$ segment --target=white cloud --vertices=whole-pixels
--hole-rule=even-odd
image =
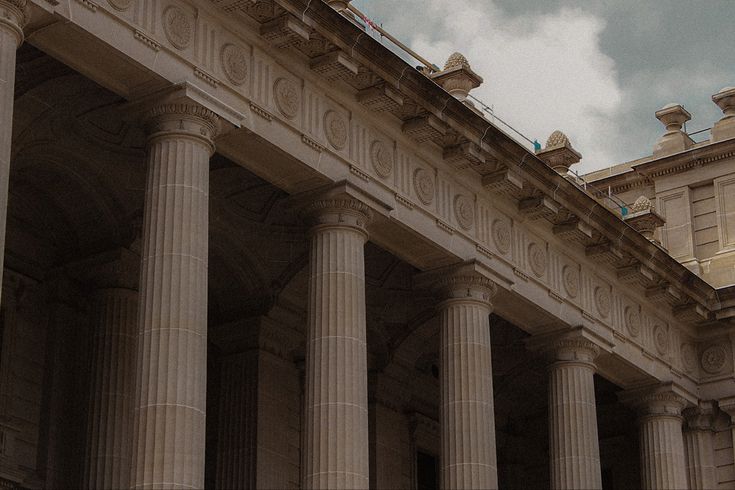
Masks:
[[[622,97],[613,60],[601,52],[600,35],[605,26],[604,20],[580,9],[563,9],[552,14],[509,17],[490,0],[428,0],[420,4],[425,16],[432,20],[432,31],[428,33],[413,33],[412,49],[439,65],[453,52],[460,51],[467,57],[473,69],[486,80],[473,94],[495,109],[496,114],[532,139],[537,138],[542,144],[552,131],[559,129],[567,134],[575,147],[584,155],[580,170],[588,171],[619,162],[620,153],[615,151],[615,143],[620,137],[614,120],[621,108]]]

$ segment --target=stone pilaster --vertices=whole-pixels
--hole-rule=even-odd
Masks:
[[[714,408],[711,402],[705,402],[696,407],[687,409],[683,411],[686,421],[686,428],[684,432],[684,440],[686,455],[686,466],[689,489],[694,490],[703,490],[716,488],[718,484],[716,472],[714,449]]]
[[[218,124],[217,115],[199,105],[182,99],[158,105],[148,113],[147,175],[141,265],[138,332],[132,488],[202,488],[204,483],[205,414],[207,334],[208,187],[209,179],[209,159],[214,149],[212,140]]]
[[[22,29],[26,21],[27,0],[0,0],[0,163],[0,284],[2,280],[5,243],[8,191],[10,168],[12,132],[16,59],[16,52],[24,38]]]
[[[87,439],[84,479],[84,488],[95,489],[111,489],[128,488],[130,479],[130,469],[132,458],[132,426],[134,389],[135,337],[137,326],[137,291],[125,288],[110,288],[97,291],[93,300],[92,311],[92,366],[90,392],[90,407],[88,416]]]
[[[551,489],[602,489],[594,380],[595,367],[594,361],[600,350],[592,341],[581,338],[562,338],[551,343],[549,352],[553,361],[549,368],[549,416]]]
[[[492,308],[491,299],[497,289],[494,283],[465,265],[448,273],[438,281],[437,286],[444,299],[439,305],[440,317],[440,414],[441,436],[441,488],[446,490],[457,489],[492,489],[498,486],[496,450],[489,316]]]
[[[303,484],[306,489],[367,489],[369,483],[366,326],[364,247],[367,238],[365,228],[371,214],[367,206],[351,198],[337,198],[316,201],[307,208],[314,222],[311,230],[308,317],[306,352],[305,452],[304,457]]]
[[[686,462],[682,429],[682,411],[686,404],[686,401],[670,384],[651,389],[621,394],[622,399],[637,407],[639,411],[640,448],[642,487],[647,490],[665,490],[687,489]]]

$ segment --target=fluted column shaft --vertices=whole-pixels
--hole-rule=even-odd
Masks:
[[[642,412],[639,419],[642,483],[645,490],[671,490],[688,488],[685,467],[685,457],[682,430],[682,420],[681,411],[685,402],[674,394],[655,394],[646,398],[642,407]]]
[[[549,413],[551,489],[602,489],[594,380],[595,367],[593,362],[598,353],[598,348],[592,343],[583,339],[565,339],[552,343],[553,361],[549,369]]]
[[[91,489],[115,489],[128,488],[132,455],[132,426],[134,390],[135,338],[137,326],[137,292],[129,289],[113,288],[98,291],[93,301],[93,329],[92,366],[87,441],[87,456],[85,460],[84,487]]]
[[[224,490],[233,489],[251,490],[256,488],[257,423],[258,387],[258,350],[229,355],[222,360],[219,414],[219,426],[217,442],[218,450],[217,457],[216,488]]]
[[[149,136],[147,149],[148,171],[146,186],[137,347],[137,376],[135,406],[133,475],[131,483],[134,488],[204,488],[204,470],[207,327],[208,194],[209,158],[213,151],[212,139],[218,120],[211,111],[190,102],[172,102],[155,107],[150,113],[147,127]]]
[[[497,470],[489,315],[491,311],[490,299],[496,287],[489,280],[476,276],[450,276],[439,282],[446,298],[440,305],[441,326],[440,347],[440,412],[441,434],[441,481],[443,490],[478,489],[497,489]]]
[[[685,410],[684,414],[687,422],[683,436],[686,455],[686,466],[689,489],[694,490],[703,490],[716,488],[718,484],[714,452],[714,447],[713,408],[709,405]]]
[[[364,245],[367,239],[365,226],[369,218],[369,210],[363,203],[350,199],[330,199],[313,203],[308,210],[315,221],[311,235],[307,344],[306,351],[306,373],[304,489],[367,489],[369,483],[366,325],[364,257]]]
[[[5,243],[7,206],[10,169],[14,94],[16,63],[16,51],[24,39],[22,28],[26,20],[26,0],[0,0],[0,283],[2,283]]]

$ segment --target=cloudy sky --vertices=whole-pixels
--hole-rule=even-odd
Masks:
[[[671,102],[680,102],[693,116],[687,127],[689,132],[709,128],[722,114],[710,97],[723,87],[735,85],[735,0],[353,0],[353,4],[378,24],[436,65],[441,66],[452,52],[461,51],[485,81],[473,94],[494,108],[497,115],[542,144],[555,128],[564,131],[584,157],[577,170],[586,172],[648,155],[664,128],[654,117],[654,111]]]

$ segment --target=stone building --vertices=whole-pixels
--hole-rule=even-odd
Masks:
[[[3,488],[340,488],[414,489],[557,488],[734,488],[733,417],[735,413],[733,342],[735,295],[728,253],[735,225],[731,177],[726,176],[735,140],[727,117],[713,131],[713,142],[694,146],[676,128],[681,108],[665,108],[668,131],[649,162],[607,178],[616,193],[647,197],[625,218],[566,174],[580,156],[560,132],[536,155],[484,118],[465,98],[483,80],[461,55],[452,56],[442,71],[416,70],[359,28],[346,0],[0,0],[0,235],[5,249],[0,317],[0,476]],[[727,90],[716,97],[732,118]],[[701,233],[714,219],[718,231]]]

